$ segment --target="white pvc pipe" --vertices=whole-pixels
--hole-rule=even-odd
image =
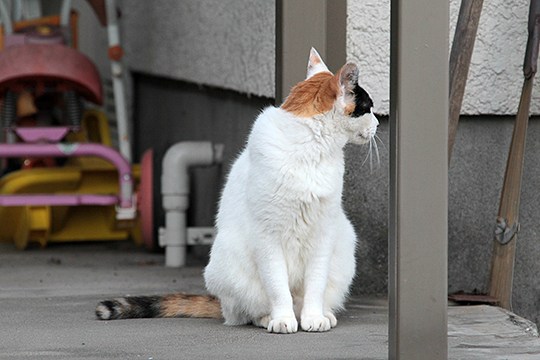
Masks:
[[[182,210],[178,209],[166,209],[165,219],[166,227],[163,235],[166,246],[165,255],[165,265],[169,267],[180,267],[184,266],[186,262],[187,226],[185,209]]]
[[[187,240],[186,210],[189,206],[189,176],[188,171],[191,166],[204,166],[222,162],[223,145],[206,142],[181,142],[172,146],[165,154],[162,164],[161,189],[163,205],[165,212],[165,228],[160,230],[160,245],[166,247],[165,265],[169,267],[180,267],[185,265],[185,259]]]

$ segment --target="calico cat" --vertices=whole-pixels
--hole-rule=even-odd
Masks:
[[[358,85],[358,67],[352,63],[345,64],[334,76],[313,48],[308,60],[307,79],[294,86],[281,108],[269,107],[262,112],[255,122],[245,148],[233,165],[223,191],[216,222],[217,234],[204,275],[206,286],[211,296],[181,294],[150,297],[128,297],[100,302],[96,310],[97,317],[104,320],[137,317],[200,317],[223,318],[226,325],[254,324],[276,333],[295,333],[298,329],[298,320],[303,331],[328,331],[337,324],[336,313],[342,309],[355,273],[355,232],[342,207],[342,193],[344,169],[344,145],[349,142],[360,144],[371,143],[379,123],[372,112],[373,103],[367,92]]]

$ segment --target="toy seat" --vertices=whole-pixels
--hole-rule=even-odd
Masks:
[[[30,85],[38,89],[47,89],[56,88],[61,91],[73,90],[91,102],[102,105],[103,97],[99,74],[95,66],[87,57],[76,50],[66,46],[57,44],[52,45],[36,44],[22,44],[8,47],[0,53],[0,97],[8,90],[11,91],[20,92]]]

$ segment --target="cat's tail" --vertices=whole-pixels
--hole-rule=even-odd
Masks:
[[[162,296],[131,296],[102,301],[96,306],[96,315],[99,320],[108,320],[134,318],[178,317],[209,318],[222,318],[220,302],[215,296],[206,295],[171,294]]]

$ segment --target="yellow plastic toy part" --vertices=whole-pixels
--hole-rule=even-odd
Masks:
[[[23,206],[19,207],[0,207],[0,241],[14,242],[17,248],[24,249],[32,242],[44,246],[49,242],[124,240],[131,239],[138,244],[142,244],[138,220],[126,223],[117,221],[114,206],[76,206],[72,207],[62,206]],[[93,157],[82,157],[80,158],[70,158],[63,167],[51,168],[37,168],[15,171],[0,179],[0,194],[33,194],[38,193],[61,194],[118,194],[118,177],[116,169],[105,160]],[[99,142],[109,146],[111,142],[106,118],[101,111],[91,110],[85,112],[80,133],[70,134],[70,141],[83,142]],[[140,176],[140,168],[135,164],[132,168],[136,185]]]

